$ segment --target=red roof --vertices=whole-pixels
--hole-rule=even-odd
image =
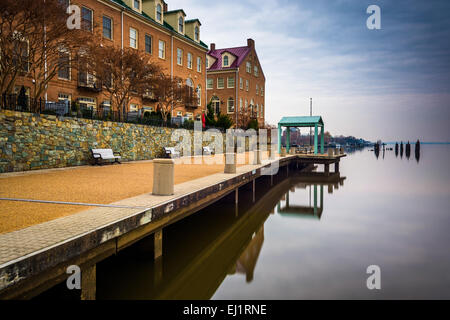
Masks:
[[[252,48],[248,46],[243,47],[227,48],[207,51],[209,55],[217,59],[210,67],[208,71],[220,70],[231,69],[239,67],[242,63],[247,55],[250,53]],[[237,57],[235,60],[229,67],[222,67],[222,53],[228,52]]]

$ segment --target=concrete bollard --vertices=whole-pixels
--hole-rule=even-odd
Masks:
[[[281,150],[280,156],[283,157],[287,156],[286,155],[286,148],[282,147]]]
[[[158,195],[165,196],[174,194],[174,159],[153,159],[153,190],[152,195]]]
[[[224,153],[225,162],[224,173],[226,173],[231,174],[236,173],[236,169],[237,155],[236,153],[226,153],[225,155]]]
[[[255,150],[253,154],[253,159],[252,164],[255,165],[260,165],[261,163],[261,154],[262,154],[261,150]]]
[[[334,154],[334,149],[332,148],[328,148],[328,156],[333,156]]]

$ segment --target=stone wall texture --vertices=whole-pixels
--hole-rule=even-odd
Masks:
[[[90,148],[111,148],[115,152],[120,152],[123,161],[147,160],[163,156],[164,152],[163,147],[175,146],[176,142],[171,141],[172,134],[174,129],[124,123],[108,122],[84,119],[68,118],[60,118],[49,115],[40,115],[4,110],[0,110],[0,172],[11,172],[85,165],[92,163]],[[192,138],[193,131],[189,131]],[[202,145],[208,145],[205,141]]]

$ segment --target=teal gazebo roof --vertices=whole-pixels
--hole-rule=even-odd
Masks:
[[[313,127],[317,124],[319,126],[323,126],[324,124],[323,120],[322,120],[321,116],[293,116],[291,117],[283,117],[278,124],[279,126],[290,127]]]

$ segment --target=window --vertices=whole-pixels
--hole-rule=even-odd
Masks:
[[[183,61],[183,50],[179,48],[177,48],[177,63],[178,65],[182,65]]]
[[[254,69],[254,76],[258,76],[258,68],[255,64]]]
[[[246,90],[248,93],[249,89],[249,82],[250,81],[246,80]]]
[[[71,96],[70,94],[62,93],[58,93],[58,101],[60,102],[64,102],[69,105],[70,105],[71,100]]]
[[[243,80],[240,76],[240,89],[243,89]]]
[[[228,77],[227,82],[227,87],[230,88],[234,88],[235,84],[235,78],[233,77]]]
[[[201,74],[202,70],[202,61],[200,57],[197,57],[197,72],[200,72]]]
[[[256,117],[259,117],[259,110],[258,112],[259,107],[257,103],[256,106],[255,110],[256,114]]]
[[[260,94],[259,93],[259,88],[257,83],[256,85],[256,95]]]
[[[219,114],[220,112],[220,101],[218,97],[214,96],[211,100],[211,103],[215,114]]]
[[[264,108],[262,104],[261,106],[260,113],[260,117],[263,118],[264,116],[263,111],[264,113]]]
[[[217,88],[219,89],[223,89],[224,87],[224,79],[222,78],[218,78],[217,81]]]
[[[197,102],[198,106],[201,106],[201,87],[202,86],[198,85],[197,90]]]
[[[92,31],[93,21],[93,14],[92,10],[85,7],[82,7],[81,13],[82,17],[81,24],[83,30]]]
[[[226,54],[224,57],[223,65],[226,66],[230,65],[229,64],[229,58]]]
[[[193,54],[189,53],[187,55],[187,67],[190,69],[192,69],[193,62],[192,59],[192,55]]]
[[[129,109],[130,112],[136,112],[138,109],[138,105],[133,103],[131,103]]]
[[[104,16],[103,17],[103,37],[108,39],[112,40],[112,22],[111,18]]]
[[[248,105],[248,101],[246,98],[245,103],[245,111],[247,111]]]
[[[195,30],[194,33],[194,35],[195,41],[199,41],[199,32],[200,34],[199,28],[197,25],[194,30]]]
[[[146,34],[145,37],[145,51],[150,54],[152,53],[152,36]]]
[[[246,69],[247,73],[251,73],[251,64],[252,63],[248,62],[246,64]]]
[[[13,58],[13,65],[23,72],[28,72],[29,70],[29,43],[26,39],[25,41],[20,35],[16,35],[14,36],[18,36],[22,39],[14,41]]]
[[[207,89],[213,89],[213,79],[207,79]]]
[[[261,94],[262,97],[263,95],[264,90],[263,87],[260,88]]]
[[[141,8],[140,3],[141,5],[140,1],[141,0],[134,0],[133,3],[134,9],[138,10],[139,12],[140,10],[140,6]]]
[[[234,100],[231,96],[229,99],[228,97],[227,104],[227,112],[229,113],[233,113],[234,111]]]
[[[161,40],[159,40],[159,58],[164,59],[165,59],[165,42]]]
[[[180,33],[183,33],[183,25],[184,27],[183,18],[181,17],[179,17],[178,22],[178,29]]]
[[[137,37],[138,33],[136,29],[132,28],[130,28],[130,47],[137,49],[138,47],[138,39]]]
[[[240,98],[239,105],[239,111],[242,112],[243,106],[243,102],[242,98]]]
[[[162,8],[160,4],[157,4],[156,9],[156,17],[157,21],[162,22]]]
[[[207,57],[206,62],[206,68],[209,68],[209,60]]]
[[[68,80],[70,80],[70,53],[66,50],[62,49],[59,53],[58,70],[58,78]]]

